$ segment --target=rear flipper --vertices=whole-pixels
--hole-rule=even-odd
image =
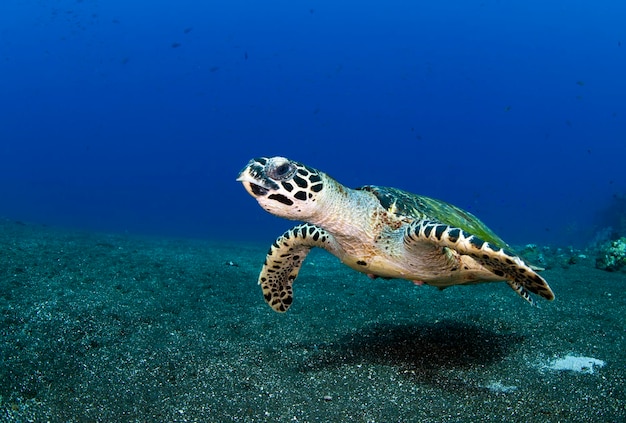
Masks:
[[[438,223],[426,221],[415,221],[407,230],[405,237],[409,239],[416,238],[427,239],[441,246],[449,247],[461,254],[468,255],[497,276],[502,277],[519,295],[530,303],[534,304],[529,292],[536,294],[548,300],[554,300],[554,295],[547,282],[519,257],[512,253],[483,240],[461,229]]]
[[[298,274],[302,264],[312,247],[319,247],[333,252],[335,248],[334,238],[322,228],[308,223],[303,223],[292,228],[277,238],[268,251],[263,267],[259,276],[258,282],[261,286],[265,300],[271,308],[278,312],[286,312],[293,300],[293,292],[292,285]]]

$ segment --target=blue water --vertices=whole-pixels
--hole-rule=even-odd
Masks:
[[[1,0],[0,15],[0,216],[24,221],[97,230],[173,236],[269,241],[292,224],[264,213],[234,178],[252,156],[281,154],[325,171],[349,187],[368,184],[389,185],[446,200],[475,213],[510,243],[574,244],[588,242],[599,225],[596,217],[616,196],[626,193],[626,4],[621,1],[322,1],[191,1]]]

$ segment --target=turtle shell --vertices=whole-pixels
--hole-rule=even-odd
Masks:
[[[407,192],[396,188],[367,185],[356,189],[372,192],[375,195],[385,209],[397,215],[413,217],[418,220],[426,220],[438,222],[461,229],[486,241],[496,246],[508,250],[512,250],[506,243],[474,215],[453,205],[443,201],[428,197]]]

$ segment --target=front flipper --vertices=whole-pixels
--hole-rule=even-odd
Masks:
[[[293,300],[293,294],[292,285],[297,276],[303,261],[313,247],[320,247],[334,253],[337,248],[333,237],[323,229],[315,225],[304,223],[292,228],[280,236],[271,246],[260,274],[258,282],[261,286],[265,300],[276,312],[286,312]]]
[[[468,255],[495,275],[503,280],[523,298],[530,303],[534,304],[529,292],[536,294],[548,300],[554,300],[554,294],[546,281],[518,256],[504,249],[483,240],[459,228],[453,227],[435,222],[423,221],[416,221],[406,229],[405,241],[412,242],[410,240],[427,239],[441,246],[450,248],[464,255]]]

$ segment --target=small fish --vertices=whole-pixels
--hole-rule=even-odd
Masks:
[[[211,72],[215,72],[221,68],[218,66],[213,66],[208,70]]]
[[[584,86],[585,84],[585,82],[581,80],[579,80],[575,83],[580,86]]]
[[[245,52],[244,53],[244,60],[247,60],[248,59],[248,55],[247,51]]]
[[[187,34],[191,32],[192,31],[192,27],[188,27],[183,30],[184,34]]]
[[[509,112],[511,110],[511,106],[509,105],[507,106],[505,106],[504,110],[505,112]]]
[[[177,42],[173,42],[171,45],[171,48],[177,48],[181,46],[181,43]]]

